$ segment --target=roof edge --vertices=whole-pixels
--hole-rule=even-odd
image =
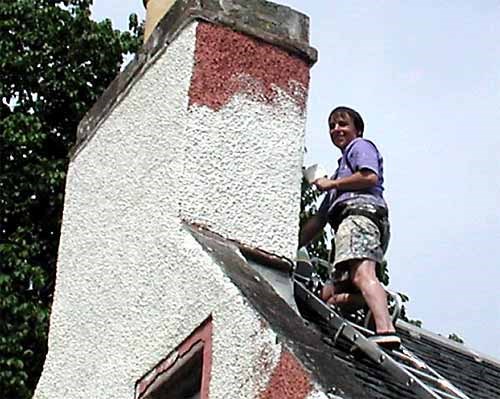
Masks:
[[[396,324],[398,328],[402,329],[412,336],[416,336],[420,337],[422,336],[448,348],[469,356],[479,363],[483,362],[487,362],[497,367],[500,367],[500,360],[472,349],[465,345],[451,340],[443,336],[399,319]]]

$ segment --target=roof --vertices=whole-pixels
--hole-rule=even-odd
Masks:
[[[273,330],[309,371],[314,379],[324,388],[325,392],[344,398],[418,398],[418,396],[365,356],[351,354],[349,342],[338,340],[334,346],[332,338],[334,334],[327,326],[308,321],[300,316],[278,286],[278,293],[262,274],[262,267],[272,269],[279,275],[288,275],[292,265],[290,261],[254,248],[247,247],[236,241],[226,239],[198,226],[186,225],[186,227],[205,250],[222,269],[260,315],[265,318]],[[500,362],[475,352],[465,347],[423,329],[398,320],[397,328],[405,346],[449,381],[471,398],[486,399],[500,398]]]
[[[490,357],[477,353],[463,345],[455,342],[426,330],[404,322],[398,321],[398,330],[405,346],[434,368],[451,382],[472,398],[489,399],[500,398],[500,362]]]

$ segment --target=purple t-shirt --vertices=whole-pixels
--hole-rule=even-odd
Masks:
[[[383,159],[375,145],[372,142],[362,138],[356,138],[346,147],[341,157],[338,161],[339,166],[335,173],[330,178],[332,180],[352,175],[356,172],[365,169],[373,171],[379,177],[376,185],[372,187],[360,190],[342,191],[333,189],[328,191],[319,209],[319,213],[327,215],[331,213],[335,206],[347,200],[354,199],[369,203],[386,208],[387,206],[383,196],[383,185],[384,181],[383,176]]]

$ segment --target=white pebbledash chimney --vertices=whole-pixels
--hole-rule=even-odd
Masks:
[[[222,235],[282,256],[293,258],[297,247],[306,104],[310,68],[317,54],[308,44],[308,18],[290,8],[259,0],[176,0],[150,36],[140,54],[111,85],[80,124],[77,141],[69,164],[56,284],[50,327],[49,352],[35,398],[127,398],[140,375],[169,351],[164,342],[188,335],[216,307],[214,298],[230,298],[217,274],[195,250],[195,245],[182,228],[182,221],[199,223]],[[149,1],[165,6],[169,1]],[[200,311],[195,316],[189,311],[194,307]]]

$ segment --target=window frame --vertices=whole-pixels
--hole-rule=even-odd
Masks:
[[[202,323],[173,351],[164,359],[159,362],[154,368],[149,371],[136,383],[135,394],[135,399],[146,399],[156,391],[178,377],[179,373],[186,367],[193,367],[193,362],[200,362],[195,358],[201,354],[201,372],[200,399],[208,399],[209,388],[209,384],[211,376],[212,352],[212,317],[210,316]]]

